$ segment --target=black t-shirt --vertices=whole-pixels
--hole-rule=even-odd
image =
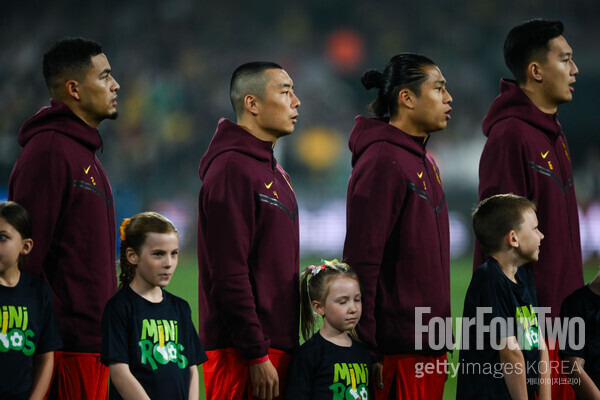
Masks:
[[[540,337],[537,316],[533,309],[537,304],[533,274],[530,268],[525,266],[519,268],[516,275],[517,283],[512,282],[503,272],[494,257],[489,259],[475,270],[465,298],[458,370],[457,399],[511,399],[504,378],[503,366],[501,362],[497,344],[501,338],[515,336],[518,340],[526,365],[512,368],[513,373],[519,368],[526,371],[528,397],[533,400],[539,383],[539,341]],[[478,311],[480,318],[476,319]],[[469,319],[473,324],[468,324]]]
[[[15,287],[0,286],[0,399],[28,399],[33,381],[33,368],[34,356],[60,349],[62,345],[52,301],[51,291],[42,279],[29,274],[22,271],[19,281]]]
[[[567,334],[564,348],[559,349],[559,356],[562,358],[569,356],[579,357],[585,359],[585,371],[600,389],[600,296],[592,292],[588,286],[586,285],[566,297],[562,304],[560,315],[563,326],[572,326],[574,330],[566,329]],[[566,318],[573,319],[571,318],[578,317],[582,318],[585,324],[585,343],[580,343],[579,339],[581,324],[577,323],[572,323],[568,325]]]
[[[353,340],[351,348],[339,346],[325,339],[318,332],[302,345],[293,360],[288,374],[289,380],[287,394],[287,399],[292,400],[308,399],[313,400],[352,399],[356,398],[362,400],[373,399],[369,389],[370,385],[371,357],[365,345]]]
[[[102,346],[101,361],[108,366],[110,362],[126,363],[151,399],[189,399],[190,367],[205,362],[207,357],[192,322],[190,307],[186,301],[163,290],[163,300],[159,303],[152,303],[137,294],[128,285],[110,299],[104,311],[102,323]],[[122,399],[111,382],[109,397],[113,399]]]

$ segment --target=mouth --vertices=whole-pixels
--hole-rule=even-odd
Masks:
[[[163,273],[165,274],[159,274],[158,277],[164,280],[167,280],[171,278],[172,274],[168,273]]]
[[[291,117],[292,122],[295,124],[297,123],[297,121],[298,115],[294,115],[296,116]]]
[[[452,110],[452,108],[448,109],[445,113],[445,117],[447,121],[451,119],[451,115],[450,114]]]
[[[574,81],[570,83],[569,86],[569,90],[572,92],[574,92],[574,88],[573,85],[574,85],[576,81]]]

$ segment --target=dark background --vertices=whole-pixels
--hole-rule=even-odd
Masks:
[[[600,195],[599,78],[600,2],[591,0],[563,1],[520,0],[400,1],[359,1],[317,0],[295,2],[273,1],[191,1],[121,0],[75,1],[3,2],[0,11],[0,199],[5,198],[10,170],[20,150],[16,136],[22,123],[50,100],[41,73],[42,55],[59,37],[82,36],[101,42],[120,86],[118,121],[104,121],[99,128],[105,145],[100,157],[113,185],[118,219],[150,208],[170,216],[182,232],[183,244],[194,254],[197,193],[201,185],[196,169],[220,117],[234,118],[228,96],[229,79],[236,66],[251,60],[272,60],[282,65],[295,81],[296,92],[302,102],[296,133],[277,142],[276,155],[292,177],[301,208],[301,235],[303,256],[341,257],[345,225],[345,194],[351,164],[347,142],[355,114],[367,114],[366,107],[376,94],[365,90],[359,82],[362,71],[372,68],[381,69],[390,57],[400,52],[419,52],[433,59],[442,70],[454,99],[452,117],[446,130],[435,133],[428,147],[439,163],[451,213],[453,258],[471,254],[470,210],[477,200],[478,162],[484,142],[480,123],[499,89],[499,78],[510,76],[502,57],[503,40],[512,26],[535,16],[562,20],[579,69],[573,102],[559,107],[560,118],[570,144],[581,211],[583,248],[587,261],[600,251]]]

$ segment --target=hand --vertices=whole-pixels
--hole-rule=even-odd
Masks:
[[[249,366],[249,373],[253,396],[260,399],[271,400],[279,396],[279,379],[277,371],[270,360],[263,363],[255,364]]]
[[[373,375],[375,384],[375,387],[380,390],[384,388],[383,377],[383,363],[381,362],[377,362],[372,364]]]

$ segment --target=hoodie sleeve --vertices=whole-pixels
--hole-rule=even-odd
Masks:
[[[254,237],[255,227],[255,204],[254,193],[251,178],[242,164],[231,159],[219,168],[215,166],[211,167],[212,177],[207,177],[204,183],[208,188],[202,201],[203,213],[207,216],[205,229],[206,245],[214,300],[227,331],[231,333],[231,339],[234,346],[242,351],[242,355],[247,358],[258,358],[267,354],[270,343],[263,333],[262,327],[258,318],[249,273],[248,261]]]
[[[479,202],[493,195],[509,193],[530,198],[529,187],[529,169],[524,142],[521,136],[525,130],[515,118],[499,123],[491,129],[480,159],[479,170]],[[485,261],[487,257],[476,240],[475,247],[473,265],[474,270]]]
[[[367,345],[372,353],[378,357],[376,337],[375,302],[377,295],[378,283],[385,247],[400,213],[405,195],[404,191],[399,189],[407,187],[399,173],[393,160],[383,154],[384,144],[378,144],[368,150],[372,157],[364,154],[353,169],[349,184],[347,198],[347,226],[343,258],[356,272],[360,279],[363,290],[363,310],[361,320],[358,328],[361,338]]]
[[[12,171],[9,182],[9,199],[22,205],[28,212],[32,221],[34,247],[22,267],[26,270],[38,275],[43,272],[43,267],[55,235],[55,230],[59,220],[66,195],[70,175],[66,156],[61,149],[52,148],[54,135],[45,134],[43,135],[37,134],[23,151]],[[46,275],[53,271],[44,271]]]

